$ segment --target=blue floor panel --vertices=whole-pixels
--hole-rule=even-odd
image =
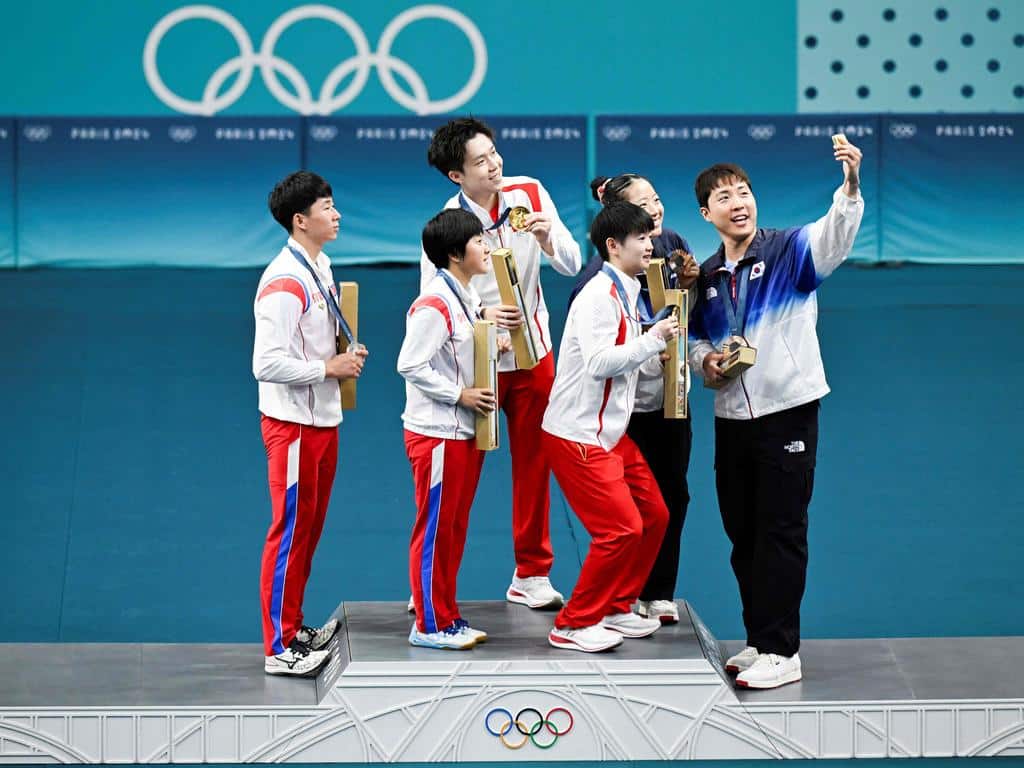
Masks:
[[[6,641],[258,642],[258,577],[261,543],[269,520],[266,473],[251,371],[252,299],[259,273],[253,270],[0,271],[0,324],[3,328],[0,397],[9,405],[0,474],[6,493],[0,508],[7,538],[2,626]],[[819,331],[832,394],[823,401],[818,471],[811,511],[811,560],[802,620],[805,637],[1024,635],[1023,537],[1018,533],[1024,494],[1018,479],[1024,418],[1024,359],[1012,353],[1024,329],[1020,300],[1024,268],[920,267],[881,269],[843,268],[819,289]],[[407,544],[412,515],[412,485],[400,430],[404,387],[394,368],[408,305],[419,286],[415,268],[352,268],[336,275],[361,282],[361,336],[371,352],[356,411],[342,424],[339,478],[306,595],[307,616],[317,621],[343,600],[403,600],[408,597]],[[677,593],[691,601],[720,638],[742,638],[738,600],[714,496],[711,398],[698,384],[692,395],[694,446],[689,476],[692,500],[684,535]],[[500,599],[512,571],[508,452],[503,448],[487,457],[473,515],[459,589],[463,599]],[[552,496],[553,580],[566,593],[575,581],[588,539],[556,490]],[[560,335],[570,281],[547,270],[543,277],[555,335]]]

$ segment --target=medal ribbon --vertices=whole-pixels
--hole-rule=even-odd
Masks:
[[[438,271],[458,301],[468,321],[473,324],[474,320],[462,299],[455,281],[446,269],[440,269]]]
[[[317,273],[314,268],[304,256],[299,251],[289,244],[288,247],[293,256],[309,271],[312,276],[317,288],[324,297],[337,321],[342,333],[350,345],[355,342],[355,338],[348,324],[345,320],[337,303],[332,293],[325,291]]]
[[[737,297],[732,293],[731,282],[735,277],[735,273],[730,273],[726,270],[721,271],[719,279],[719,291],[723,296],[725,309],[730,328],[730,335],[744,337],[746,303],[750,269],[749,267],[741,269],[737,266],[736,271],[740,272],[738,279],[739,284]]]
[[[491,231],[499,229],[506,221],[512,209],[511,207],[507,207],[504,211],[494,223],[490,226],[485,228],[485,231]],[[459,192],[459,199],[460,207],[467,211],[476,215],[475,212],[462,192]]]

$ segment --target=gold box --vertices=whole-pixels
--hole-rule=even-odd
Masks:
[[[497,399],[498,387],[498,364],[497,327],[493,321],[478,320],[474,324],[474,387],[490,389]],[[489,451],[499,447],[499,423],[498,410],[496,409],[485,415],[476,414],[475,429],[476,445],[480,450]]]
[[[354,337],[358,340],[358,299],[359,293],[358,282],[339,282],[340,307],[342,314]],[[354,410],[356,406],[356,391],[357,379],[351,378],[339,380],[342,410]],[[338,341],[338,353],[343,353],[347,351],[349,343],[343,334],[339,334]]]
[[[708,383],[705,378],[705,386],[712,389],[719,389],[751,367],[756,363],[756,349],[738,342],[729,342],[722,351],[727,355],[719,364],[724,378],[716,383]]]
[[[680,419],[688,418],[687,397],[688,372],[687,363],[688,309],[688,295],[686,291],[675,289],[668,289],[664,291],[665,305],[675,307],[674,313],[679,321],[679,335],[666,346],[668,357],[664,362],[664,382],[663,405],[665,418]]]
[[[651,259],[646,270],[647,286],[651,301],[653,313],[656,313],[666,306],[668,302],[666,296],[668,282],[665,272],[665,261],[662,259]]]
[[[506,305],[516,306],[522,314],[524,323],[510,332],[513,349],[518,369],[530,369],[536,366],[541,357],[541,349],[533,334],[532,327],[528,318],[525,299],[518,275],[517,265],[512,250],[507,248],[492,250],[491,257],[502,303]]]

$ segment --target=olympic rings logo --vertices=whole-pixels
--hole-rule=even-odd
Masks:
[[[44,142],[48,140],[53,132],[50,125],[31,124],[23,127],[23,134],[26,139],[31,142]]]
[[[776,129],[774,125],[770,124],[752,124],[747,127],[747,132],[750,137],[756,141],[763,141],[770,140],[775,135]]]
[[[311,4],[297,7],[281,15],[268,29],[257,53],[246,30],[236,18],[222,9],[208,5],[189,5],[168,13],[152,29],[146,39],[143,55],[144,75],[154,94],[166,105],[182,113],[211,116],[234,104],[247,89],[257,65],[268,91],[283,105],[303,115],[329,115],[345,107],[355,99],[365,86],[372,68],[376,67],[381,85],[398,104],[417,114],[435,114],[455,111],[473,97],[483,82],[487,68],[487,49],[481,32],[467,16],[447,6],[428,4],[415,6],[397,15],[384,29],[373,53],[363,29],[346,13],[327,5]],[[171,91],[160,76],[157,66],[157,53],[162,40],[169,30],[181,23],[192,19],[205,19],[221,25],[235,38],[240,54],[220,65],[206,82],[201,101],[188,100]],[[473,50],[473,68],[468,81],[458,92],[447,98],[432,101],[423,79],[407,62],[391,55],[391,49],[399,33],[412,23],[425,19],[447,21],[464,33]],[[328,75],[321,87],[318,100],[314,100],[309,83],[293,64],[275,55],[274,49],[282,33],[293,24],[308,19],[319,19],[334,23],[348,34],[356,49],[355,55],[339,63]],[[351,81],[339,94],[335,92],[340,83],[354,73]],[[411,93],[400,87],[394,78],[397,73],[408,85]],[[237,79],[222,95],[220,89],[237,72]],[[280,74],[293,86],[294,94],[281,85]]]
[[[631,126],[627,125],[608,125],[603,128],[602,132],[605,138],[609,141],[625,141],[631,136]]]
[[[171,140],[177,143],[189,143],[197,136],[197,128],[192,125],[171,125],[168,129],[168,135]]]
[[[889,128],[890,134],[897,139],[906,139],[914,137],[916,135],[917,129],[916,125],[911,123],[892,123]]]
[[[522,709],[513,717],[510,711],[504,708],[495,708],[489,711],[485,718],[484,725],[489,734],[499,739],[506,748],[515,750],[521,748],[529,741],[541,749],[548,749],[554,746],[558,739],[572,731],[574,724],[574,719],[570,711],[563,707],[553,707],[544,716],[537,708],[527,707]],[[567,721],[560,730],[553,717],[559,714],[564,715]],[[496,715],[504,716],[500,723],[498,730],[494,730],[492,718]],[[516,741],[505,738],[511,734]],[[513,734],[513,729],[518,733]]]

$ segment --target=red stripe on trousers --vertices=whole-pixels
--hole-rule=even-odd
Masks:
[[[324,428],[296,424],[261,415],[261,428],[267,456],[272,519],[266,538],[261,563],[260,585],[264,646],[266,655],[273,655],[271,644],[275,633],[271,618],[271,601],[276,560],[285,524],[285,496],[287,488],[287,470],[288,448],[296,439],[300,439],[297,509],[287,567],[281,614],[282,643],[287,648],[303,622],[302,605],[305,587],[309,577],[312,559],[323,528],[337,465],[338,447],[338,431],[336,427]]]
[[[457,576],[464,550],[470,512],[484,459],[484,452],[476,448],[475,439],[451,440],[426,436],[404,430],[406,452],[411,465],[415,490],[416,516],[411,536],[409,556],[409,576],[419,632],[426,631],[423,616],[423,589],[430,589],[436,624],[439,630],[447,627],[460,616],[456,598]],[[444,442],[444,460],[440,506],[433,546],[433,584],[422,584],[422,554],[427,530],[433,450]]]
[[[554,379],[555,369],[553,353],[549,352],[533,369],[500,372],[498,386],[499,406],[506,415],[511,462],[513,542],[516,568],[520,578],[549,575],[553,561],[549,527],[550,491],[549,487],[550,469],[543,450],[541,425]]]
[[[610,614],[629,612],[644,586],[658,554],[668,520],[668,512],[654,477],[635,443],[625,435],[610,452],[598,446],[572,442],[544,432],[544,446],[554,474],[569,504],[591,537],[588,553],[569,601],[556,617],[555,626],[561,628],[577,628],[594,625]]]

